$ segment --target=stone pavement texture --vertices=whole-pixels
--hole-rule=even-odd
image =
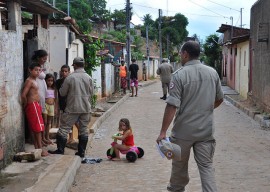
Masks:
[[[61,192],[68,191],[74,179],[76,173],[81,163],[81,158],[74,155],[75,151],[66,147],[65,151],[65,155],[51,155],[47,157],[43,157],[41,160],[34,162],[14,162],[3,170],[1,170],[0,177],[0,192],[11,192],[29,191],[34,192],[38,191],[43,192],[54,191]],[[91,129],[97,130],[101,123],[113,113],[125,100],[129,98],[128,94],[121,99],[117,98],[118,102],[114,104],[110,104],[102,100],[98,105],[108,110],[100,117],[93,123],[91,121],[90,125]],[[148,81],[143,81],[138,84],[141,87],[152,84],[159,80],[150,80]],[[25,149],[26,151],[30,151],[34,148],[32,145],[26,144]],[[91,143],[92,138],[94,134],[89,134],[89,143]],[[56,145],[52,146],[48,146],[47,149],[55,149]]]
[[[125,191],[136,192],[140,191],[151,192],[158,192],[167,191],[166,188],[170,175],[171,162],[166,159],[161,158],[156,149],[155,140],[159,132],[162,120],[165,105],[164,101],[159,99],[162,93],[160,82],[152,81],[142,82],[139,91],[139,96],[131,98],[127,95],[119,101],[95,122],[91,127],[95,129],[95,134],[90,134],[90,141],[86,156],[104,159],[100,164],[80,164],[81,159],[73,155],[74,151],[66,148],[65,155],[52,155],[36,162],[30,163],[14,163],[5,170],[1,171],[0,182],[0,191],[59,191],[82,192],[87,191],[102,192]],[[215,110],[215,119],[217,139],[218,142],[216,151],[215,162],[217,182],[219,187],[219,191],[224,192],[230,191],[235,192],[245,192],[270,191],[270,164],[268,160],[270,157],[269,132],[260,128],[259,124],[244,113],[233,107],[231,103],[225,101],[222,105],[222,107]],[[111,135],[117,132],[119,119],[124,117],[129,118],[134,131],[136,144],[144,149],[146,155],[134,163],[128,163],[122,155],[122,162],[113,162],[106,159],[106,151],[112,142]],[[190,170],[190,182],[186,189],[190,192],[197,192],[201,191],[199,174],[195,163],[191,153]],[[236,107],[239,102],[236,97],[230,100]],[[144,86],[149,84],[153,84],[150,86]],[[227,93],[231,93],[231,89]]]
[[[159,133],[165,105],[164,101],[160,100],[161,93],[160,82],[156,84],[140,89],[139,98],[129,98],[107,119],[101,124],[94,137],[90,148],[88,148],[87,155],[94,158],[103,158],[102,162],[98,164],[82,164],[80,168],[70,191],[72,192],[83,191],[87,191],[104,192],[102,191],[119,192],[125,191],[134,192],[142,191],[151,192],[158,192],[167,191],[166,186],[170,176],[171,162],[166,159],[162,159],[158,153],[155,145],[155,140]],[[219,109],[215,110],[215,120],[217,145],[215,159],[216,178],[219,191],[224,192],[247,192],[270,191],[269,174],[270,169],[269,154],[269,145],[270,137],[269,132],[260,128],[259,124],[248,116],[243,113],[226,100]],[[106,150],[109,148],[112,141],[111,136],[117,131],[119,119],[125,117],[130,119],[134,132],[136,145],[142,147],[145,152],[145,156],[134,163],[128,163],[123,154],[122,161],[118,162],[109,161],[106,157]],[[201,191],[200,179],[196,164],[191,153],[189,170],[190,176],[190,181],[185,190],[189,192],[197,192]]]

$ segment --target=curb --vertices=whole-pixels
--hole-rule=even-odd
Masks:
[[[257,110],[253,110],[249,108],[242,105],[241,103],[234,100],[229,95],[225,95],[225,99],[237,108],[239,109],[247,115],[253,119],[258,122],[263,129],[270,129],[270,119],[266,119],[264,115],[260,113],[261,112]]]
[[[54,163],[50,165],[46,168],[45,172],[40,175],[37,182],[31,187],[24,190],[22,191],[25,192],[37,192],[35,191],[44,192],[52,191],[57,192],[68,192],[73,182],[76,175],[77,171],[81,164],[81,158],[77,156],[69,155],[57,155],[57,158]]]

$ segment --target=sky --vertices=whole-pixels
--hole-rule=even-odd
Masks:
[[[154,21],[158,16],[158,9],[162,9],[163,16],[173,16],[177,13],[180,13],[184,15],[188,18],[189,23],[187,27],[190,36],[197,34],[203,42],[206,38],[206,37],[212,34],[221,34],[216,32],[222,24],[234,25],[235,26],[240,27],[241,23],[240,10],[242,7],[242,24],[244,28],[250,28],[250,10],[252,6],[257,0],[130,0],[131,5],[133,14],[132,21],[135,25],[143,24],[142,17],[149,13]],[[107,8],[112,12],[116,9],[123,9],[125,6],[126,0],[107,0]]]

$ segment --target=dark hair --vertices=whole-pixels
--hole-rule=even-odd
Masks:
[[[47,51],[46,51],[42,49],[34,51],[34,54],[31,58],[31,60],[34,61],[39,60],[37,59],[45,56],[49,56],[48,55]]]
[[[198,43],[195,41],[187,41],[186,44],[185,42],[181,48],[181,52],[182,52],[186,51],[189,55],[191,59],[197,59],[199,57],[200,53],[200,47],[199,43]]]
[[[136,58],[135,60],[134,58],[130,61],[135,62],[136,62]]]
[[[46,73],[45,80],[45,81],[50,78],[53,78],[53,82],[52,87],[54,90],[55,86],[55,78],[53,74],[49,73],[47,75]]]
[[[67,65],[62,65],[61,68],[61,70],[65,68],[69,70],[67,71],[70,71],[70,67]]]
[[[29,69],[32,70],[36,67],[41,67],[40,64],[33,62],[33,63],[29,65]]]
[[[122,122],[125,124],[128,129],[130,129],[131,128],[129,120],[127,118],[124,118],[120,119],[119,123]],[[119,127],[120,129],[120,124]]]

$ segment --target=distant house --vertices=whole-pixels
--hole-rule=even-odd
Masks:
[[[222,81],[231,88],[236,90],[239,94],[245,98],[247,98],[247,94],[249,90],[248,86],[249,84],[249,67],[250,63],[249,58],[249,42],[250,30],[229,25],[222,24],[220,28],[216,31],[222,33],[223,33],[223,39],[219,40],[222,45]]]

